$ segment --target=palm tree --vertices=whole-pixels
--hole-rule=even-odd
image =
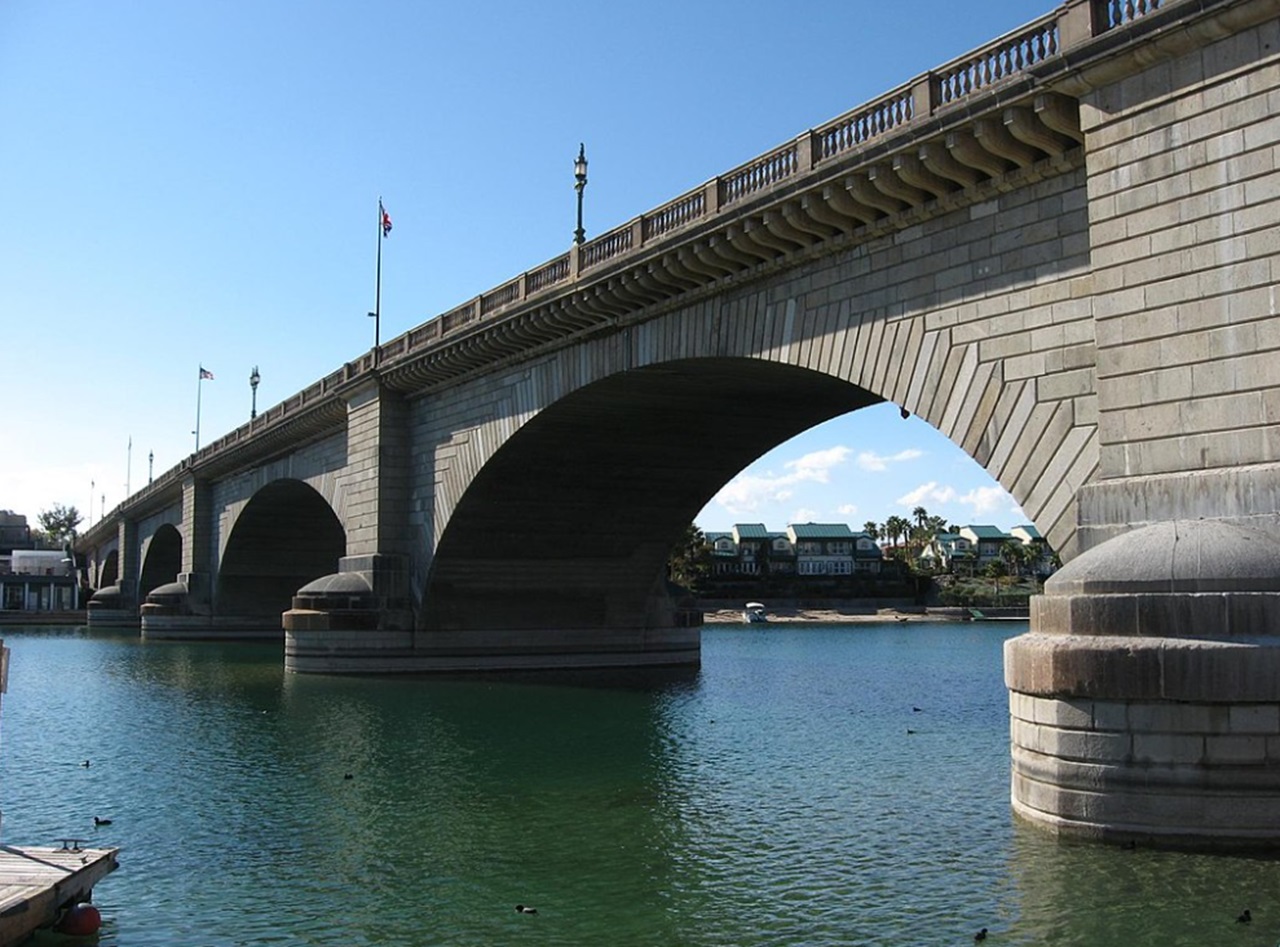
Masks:
[[[1032,553],[1030,547],[1014,542],[1006,542],[1001,546],[1000,557],[1007,567],[1009,574],[1016,577],[1023,575]]]
[[[877,524],[873,521],[866,521],[863,526],[863,529],[873,541],[880,538],[880,530]]]
[[[711,573],[711,547],[707,542],[702,530],[695,524],[690,524],[669,553],[668,566],[668,575],[671,581],[691,590],[696,590],[703,580]]]
[[[910,522],[900,517],[895,515],[889,517],[884,524],[885,537],[891,541],[895,551],[899,544],[899,539],[907,537],[910,526]]]
[[[929,517],[926,509],[922,506],[918,506],[912,510],[912,515],[918,528],[924,529]]]

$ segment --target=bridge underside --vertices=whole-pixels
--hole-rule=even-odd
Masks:
[[[424,632],[502,629],[583,629],[665,625],[665,569],[669,552],[695,515],[729,479],[767,450],[822,421],[880,401],[879,397],[837,379],[777,363],[743,359],[700,360],[665,364],[623,373],[581,390],[530,420],[485,466],[456,509],[437,549],[419,624]]]

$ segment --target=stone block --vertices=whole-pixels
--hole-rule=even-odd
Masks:
[[[1240,704],[1229,707],[1229,725],[1232,732],[1238,734],[1255,734],[1280,735],[1280,704],[1268,704],[1260,705]]]
[[[1205,737],[1201,735],[1192,735],[1172,733],[1148,733],[1134,732],[1133,737],[1133,760],[1139,763],[1153,764],[1199,764],[1205,759]]]
[[[1267,738],[1262,735],[1211,735],[1206,738],[1206,761],[1208,765],[1261,764],[1267,762]]]
[[[1064,759],[1100,763],[1125,762],[1137,751],[1134,745],[1139,737],[1121,732],[1100,732],[1073,730],[1062,730],[1046,727],[1041,730],[1040,737],[1042,752]]]
[[[1095,700],[1091,702],[1093,710],[1092,728],[1101,731],[1127,731],[1129,727],[1128,717],[1129,709],[1129,702],[1119,701]]]
[[[1206,705],[1171,703],[1135,703],[1128,708],[1129,725],[1135,733],[1158,734],[1201,734],[1210,732],[1214,729],[1211,708]]]
[[[1042,698],[1024,694],[1025,699],[1030,703],[1035,722],[1048,725],[1060,729],[1070,729],[1087,730],[1092,727],[1092,715],[1093,701],[1085,699],[1064,699]]]

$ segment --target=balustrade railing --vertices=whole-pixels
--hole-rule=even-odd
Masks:
[[[581,268],[585,269],[598,264],[630,250],[633,245],[633,228],[630,223],[583,245],[582,252]]]
[[[500,287],[481,296],[480,315],[486,315],[508,304],[521,298],[522,294],[521,278],[517,278]]]
[[[914,98],[911,86],[903,86],[873,102],[847,113],[815,130],[815,160],[825,160],[844,153],[886,133],[893,131],[909,122],[914,116]]]
[[[474,305],[471,301],[441,316],[442,334],[447,334],[462,326],[470,323],[474,316]]]
[[[723,207],[773,185],[795,174],[799,166],[797,158],[798,144],[793,141],[720,177],[719,188],[719,206]]]
[[[534,293],[568,278],[570,271],[570,264],[569,255],[566,254],[537,269],[526,273],[526,293]]]
[[[1167,0],[1162,5],[1162,0],[1094,0],[1094,19],[1100,32],[1120,26],[1149,14],[1167,4]]]
[[[1056,55],[1059,51],[1059,28],[1057,14],[1039,19],[1022,30],[1004,36],[983,48],[934,71],[934,87],[938,106],[944,106],[968,97],[1023,71],[1030,66]]]
[[[644,240],[651,240],[664,235],[702,217],[706,207],[706,188],[699,188],[676,199],[645,215],[643,219],[642,235]]]

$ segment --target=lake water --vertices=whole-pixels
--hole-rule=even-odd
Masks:
[[[470,680],[313,677],[284,674],[279,646],[139,641],[137,636],[69,628],[5,629],[13,661],[0,729],[0,803],[5,844],[53,844],[69,834],[121,848],[120,867],[95,890],[106,947],[269,945],[967,945],[982,926],[999,945],[1275,945],[1280,938],[1280,863],[1271,860],[1127,850],[1059,841],[1012,818],[1008,800],[1008,722],[1000,646],[1021,624],[912,624],[852,626],[706,627],[701,671],[660,680],[644,676]],[[537,906],[538,915],[516,914],[517,902]],[[1247,906],[1254,923],[1234,923]]]

